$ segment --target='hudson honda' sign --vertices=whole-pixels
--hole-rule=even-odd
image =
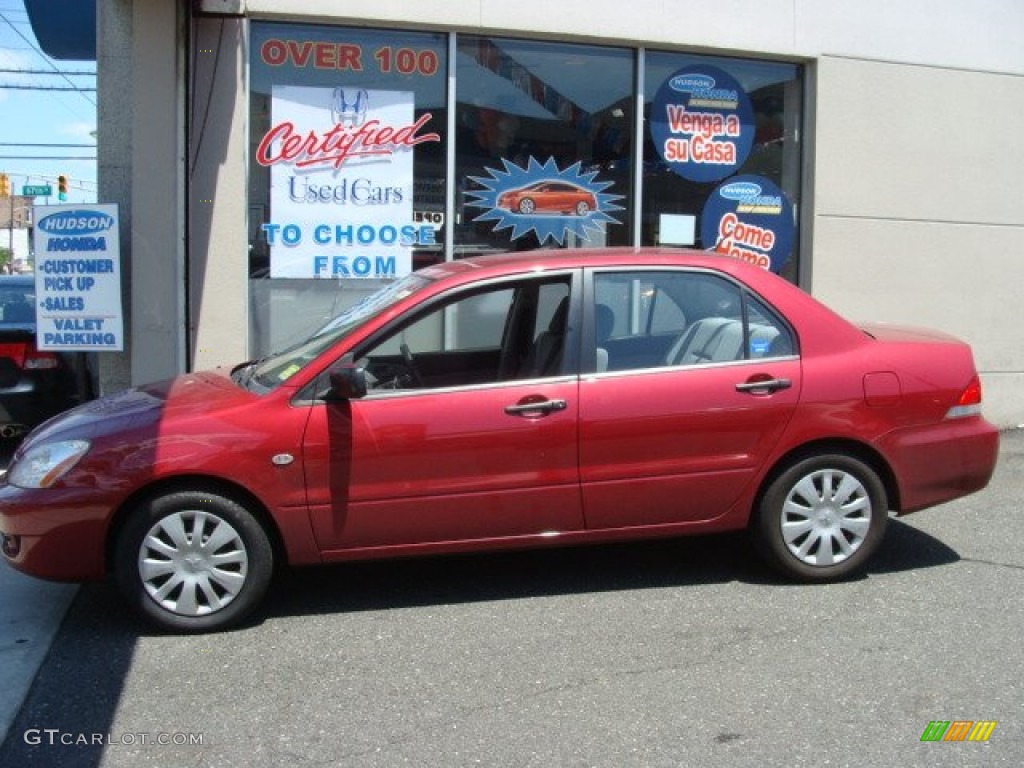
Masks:
[[[76,204],[63,206],[35,206],[34,211],[35,226],[34,235],[36,290],[37,344],[40,349],[72,351],[119,351],[123,349],[123,317],[121,301],[118,211],[116,204]]]

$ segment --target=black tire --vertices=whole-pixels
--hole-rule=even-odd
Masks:
[[[751,532],[758,551],[771,566],[792,579],[807,582],[826,582],[842,579],[861,569],[875,551],[883,538],[888,518],[887,496],[883,485],[876,472],[864,462],[850,456],[831,454],[806,458],[790,466],[774,479],[765,491],[751,521]]]
[[[590,207],[588,203],[580,201],[575,208],[575,214],[578,216],[586,216],[590,211]]]
[[[180,633],[192,633],[222,630],[238,624],[260,603],[268,587],[273,571],[273,552],[266,531],[246,508],[230,498],[204,491],[181,491],[148,499],[131,512],[117,536],[114,553],[115,578],[124,596],[145,618],[162,629]]]
[[[535,202],[530,198],[524,198],[519,202],[518,209],[519,213],[526,215],[532,214],[535,210]]]

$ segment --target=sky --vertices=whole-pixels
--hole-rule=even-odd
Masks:
[[[0,171],[11,175],[12,191],[19,195],[24,184],[40,185],[51,184],[54,194],[52,198],[36,197],[36,204],[57,204],[56,176],[63,174],[69,177],[68,202],[97,202],[95,136],[97,95],[95,90],[71,91],[21,90],[1,87],[7,85],[96,88],[96,77],[90,76],[23,74],[6,70],[44,70],[48,72],[96,72],[95,61],[52,60],[42,52],[30,25],[22,0],[0,0],[0,131]],[[88,144],[94,147],[25,146],[31,144]],[[22,159],[44,155],[46,159]]]

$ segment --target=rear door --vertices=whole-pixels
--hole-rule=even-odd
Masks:
[[[587,527],[594,529],[704,521],[722,515],[735,502],[767,458],[793,414],[800,392],[800,367],[792,333],[782,319],[732,281],[708,272],[677,270],[639,270],[628,272],[596,272],[588,289],[596,307],[584,330],[584,366],[593,373],[583,378],[580,402],[580,470]],[[598,315],[613,319],[596,323]]]

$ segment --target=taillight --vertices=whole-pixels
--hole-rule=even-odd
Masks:
[[[51,352],[36,350],[33,348],[28,350],[24,361],[23,368],[27,370],[41,370],[54,369],[59,367],[59,360],[56,354]]]
[[[58,355],[54,352],[37,350],[34,343],[27,341],[0,344],[0,357],[8,358],[19,370],[46,370],[58,368],[61,364]]]
[[[949,409],[946,415],[946,419],[955,418],[959,418],[981,414],[982,390],[979,376],[976,374],[964,390],[959,397],[956,405]]]

